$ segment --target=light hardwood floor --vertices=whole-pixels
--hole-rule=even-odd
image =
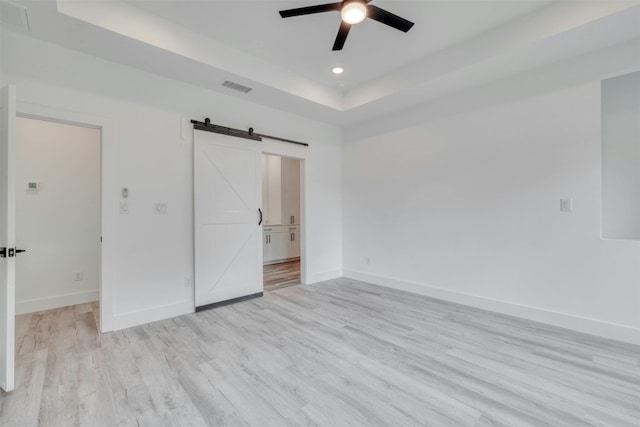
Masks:
[[[640,426],[640,347],[633,346],[344,279],[338,279],[311,286],[293,286],[266,293],[262,298],[103,335],[95,332],[97,305],[91,304],[19,316],[17,320],[17,390],[0,396],[2,426],[352,426]]]
[[[300,268],[300,260],[283,263],[267,265],[263,266],[263,275],[264,291],[267,292],[289,286],[300,284],[301,277]]]

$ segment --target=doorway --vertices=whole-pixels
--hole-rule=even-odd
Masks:
[[[262,154],[262,203],[264,215],[263,232],[263,280],[265,292],[296,285],[301,283],[301,239],[302,233],[301,198],[301,160],[289,157],[270,154]]]
[[[66,123],[37,118],[16,117],[16,234],[18,244],[28,252],[16,259],[16,315],[70,306],[82,305],[78,310],[93,314],[96,331],[100,330],[100,308],[98,304],[100,293],[101,259],[101,151],[101,128]]]

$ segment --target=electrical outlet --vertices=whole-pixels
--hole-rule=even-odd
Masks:
[[[186,276],[184,282],[184,287],[187,288],[191,288],[193,285],[193,280],[190,276]]]
[[[73,273],[73,277],[74,281],[82,281],[83,279],[83,272],[78,271]]]
[[[366,265],[370,265],[371,264],[371,260],[370,256],[366,256],[365,259],[365,263]]]

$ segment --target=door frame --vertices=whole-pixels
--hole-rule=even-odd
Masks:
[[[3,229],[5,250],[9,251],[11,247],[15,247],[15,164],[16,136],[16,86],[10,84],[3,86],[1,95],[2,101],[2,144],[0,156],[2,165],[6,169],[2,172],[3,176],[1,191],[6,198],[6,205],[4,200],[0,200],[0,207],[3,211]],[[10,253],[6,253],[5,258],[2,262],[3,268],[1,282],[4,287],[0,290],[2,294],[0,312],[0,340],[1,361],[0,372],[0,388],[6,392],[13,391],[15,384],[15,257],[11,258]]]
[[[100,146],[100,180],[101,202],[101,237],[102,241],[100,253],[99,267],[100,271],[99,280],[100,333],[114,330],[113,291],[112,281],[114,260],[113,253],[114,243],[112,239],[115,217],[112,209],[108,209],[109,206],[117,206],[117,194],[111,195],[107,189],[114,188],[114,176],[112,169],[106,166],[113,163],[112,124],[109,118],[25,102],[17,101],[16,116],[31,119],[41,120],[97,129],[101,130]]]
[[[306,216],[308,199],[307,198],[308,166],[308,162],[311,157],[311,147],[295,145],[273,140],[263,136],[262,147],[262,154],[274,155],[284,157],[300,160],[300,216],[301,222],[300,243],[301,247],[300,262],[301,284],[308,285],[307,276],[307,265],[308,261],[307,252],[307,220]]]

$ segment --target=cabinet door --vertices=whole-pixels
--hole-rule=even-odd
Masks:
[[[292,243],[293,245],[293,251],[292,249],[293,255],[291,256],[299,258],[301,256],[301,252],[300,237],[301,233],[297,230],[294,234],[294,239]]]
[[[273,247],[270,242],[272,233],[264,233],[263,236],[263,261],[264,263],[268,263],[274,260]]]
[[[300,160],[282,157],[281,162],[281,176],[282,190],[281,194],[282,202],[282,224],[300,224]]]
[[[269,218],[270,218],[269,199],[269,191],[268,160],[268,156],[263,154],[261,159],[262,171],[262,203],[263,221],[263,225],[270,225]]]
[[[273,233],[271,240],[272,249],[275,261],[282,260],[288,258],[288,248],[289,244],[288,239],[288,233],[282,231],[277,233]]]
[[[264,263],[273,263],[284,260],[290,257],[290,235],[284,227],[271,227],[263,229],[265,230],[263,237],[263,257]]]
[[[267,190],[268,196],[267,224],[272,225],[283,224],[282,211],[282,200],[281,195],[282,191],[281,174],[281,157],[272,155],[266,155],[267,159],[267,166],[268,186]]]
[[[300,235],[298,227],[288,227],[288,236],[289,240],[288,245],[288,251],[287,258],[300,258]]]

